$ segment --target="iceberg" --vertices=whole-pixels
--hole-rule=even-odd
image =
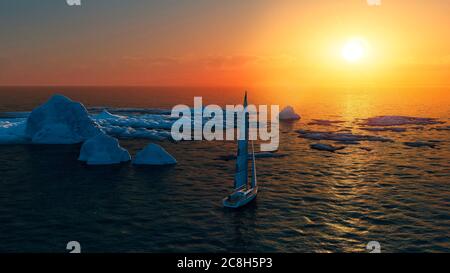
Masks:
[[[127,150],[121,147],[117,139],[101,133],[96,136],[85,141],[82,146],[78,160],[84,161],[89,165],[101,165],[118,164],[124,162],[130,161],[131,159],[130,155]]]
[[[418,117],[398,116],[376,116],[378,117],[374,117],[366,119],[365,119],[363,124],[361,125],[372,126],[391,126],[412,125],[423,125],[440,124],[444,123],[434,118],[422,118]]]
[[[137,153],[135,159],[133,160],[133,164],[138,165],[172,165],[177,163],[176,159],[171,155],[163,148],[157,144],[151,143],[146,148],[141,151]]]
[[[31,139],[32,143],[45,144],[71,144],[80,143],[100,133],[100,129],[96,125],[90,118],[86,109],[81,103],[75,102],[64,96],[60,95],[54,95],[44,104],[34,109],[29,116],[27,120],[25,132],[27,138]]]
[[[296,113],[295,112],[293,107],[289,106],[286,107],[280,111],[279,115],[279,119],[282,120],[298,120],[302,117]]]

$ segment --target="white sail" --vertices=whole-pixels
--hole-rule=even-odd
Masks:
[[[238,142],[238,148],[236,164],[236,170],[235,174],[234,185],[235,189],[239,189],[242,188],[248,184],[248,135],[249,137],[248,130],[249,124],[248,120],[247,105],[247,92],[244,99],[244,111],[243,116],[244,120],[244,124],[240,123],[241,127],[244,126],[244,130],[240,130],[240,136]]]

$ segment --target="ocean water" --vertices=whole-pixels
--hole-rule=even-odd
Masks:
[[[379,241],[383,252],[450,252],[450,131],[438,128],[448,128],[450,115],[450,89],[360,89],[356,88],[322,89],[293,89],[251,90],[249,96],[250,103],[292,105],[303,118],[298,122],[282,123],[279,152],[288,155],[282,158],[267,158],[256,160],[260,192],[256,201],[244,209],[233,211],[224,209],[221,204],[222,198],[229,194],[233,183],[234,161],[225,161],[220,157],[235,153],[235,142],[158,142],[178,160],[178,165],[170,167],[137,167],[127,163],[115,166],[89,166],[77,161],[80,145],[0,145],[0,252],[67,252],[66,245],[69,241],[79,241],[83,252],[365,252],[368,241]],[[242,101],[242,90],[238,88],[116,87],[1,87],[0,92],[0,118],[19,116],[42,103],[53,93],[60,93],[82,102],[88,107],[169,109],[176,104],[193,104],[193,95],[203,95],[205,103],[237,104]],[[298,129],[321,131],[350,130],[354,133],[391,138],[392,142],[363,141],[358,144],[343,144],[345,149],[333,153],[311,149],[309,144],[320,143],[340,145],[329,141],[300,138]],[[361,119],[379,115],[400,115],[437,118],[444,124],[395,126],[406,128],[405,132],[368,132],[361,129]],[[121,139],[120,143],[133,155],[149,143],[147,139]],[[312,119],[344,120],[335,126],[310,125]],[[410,147],[402,144],[409,141],[431,141],[436,147]]]

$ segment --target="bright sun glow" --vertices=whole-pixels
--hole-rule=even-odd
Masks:
[[[360,39],[352,39],[347,42],[343,47],[341,53],[343,58],[347,61],[353,63],[357,62],[362,59],[365,53],[365,47],[364,42]]]

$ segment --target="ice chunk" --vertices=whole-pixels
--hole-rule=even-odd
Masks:
[[[316,144],[312,144],[309,146],[313,149],[324,151],[334,152],[338,150],[344,149],[345,148],[344,146],[336,147],[331,145],[318,143]]]
[[[293,107],[289,106],[288,106],[281,110],[279,114],[279,119],[282,120],[298,120],[300,119],[300,115],[296,114]]]
[[[26,120],[12,121],[6,120],[2,120],[4,121],[0,121],[0,144],[23,144],[29,142],[29,141],[25,134]]]
[[[139,152],[137,154],[134,160],[133,159],[133,164],[138,165],[172,165],[177,163],[176,159],[171,155],[162,147],[156,144],[150,143],[146,148]]]
[[[416,142],[404,142],[403,144],[410,147],[424,147],[435,148],[436,144],[428,142],[424,142],[418,141]]]
[[[132,160],[127,150],[121,147],[120,146],[118,140],[114,138],[101,133],[94,137],[89,139],[83,143],[78,160],[84,161],[89,165],[101,165],[118,164],[122,162],[126,162]]]
[[[366,135],[362,135],[350,133],[328,132],[301,130],[296,131],[300,134],[299,137],[307,139],[318,140],[329,140],[341,142],[347,142],[368,141],[392,142],[392,139],[382,137]]]
[[[364,121],[363,125],[372,126],[390,126],[411,125],[424,125],[437,124],[441,124],[442,122],[434,118],[422,118],[418,117],[398,116],[379,116],[375,117],[369,118]]]
[[[82,142],[96,135],[100,132],[95,123],[89,118],[87,110],[81,103],[75,102],[64,96],[60,95],[54,95],[44,104],[34,109],[28,118],[25,132],[27,137],[31,139],[33,143],[50,144],[72,144]]]
[[[337,124],[344,123],[344,121],[338,120],[328,120],[314,119],[307,125],[311,125],[328,126],[332,126]]]

